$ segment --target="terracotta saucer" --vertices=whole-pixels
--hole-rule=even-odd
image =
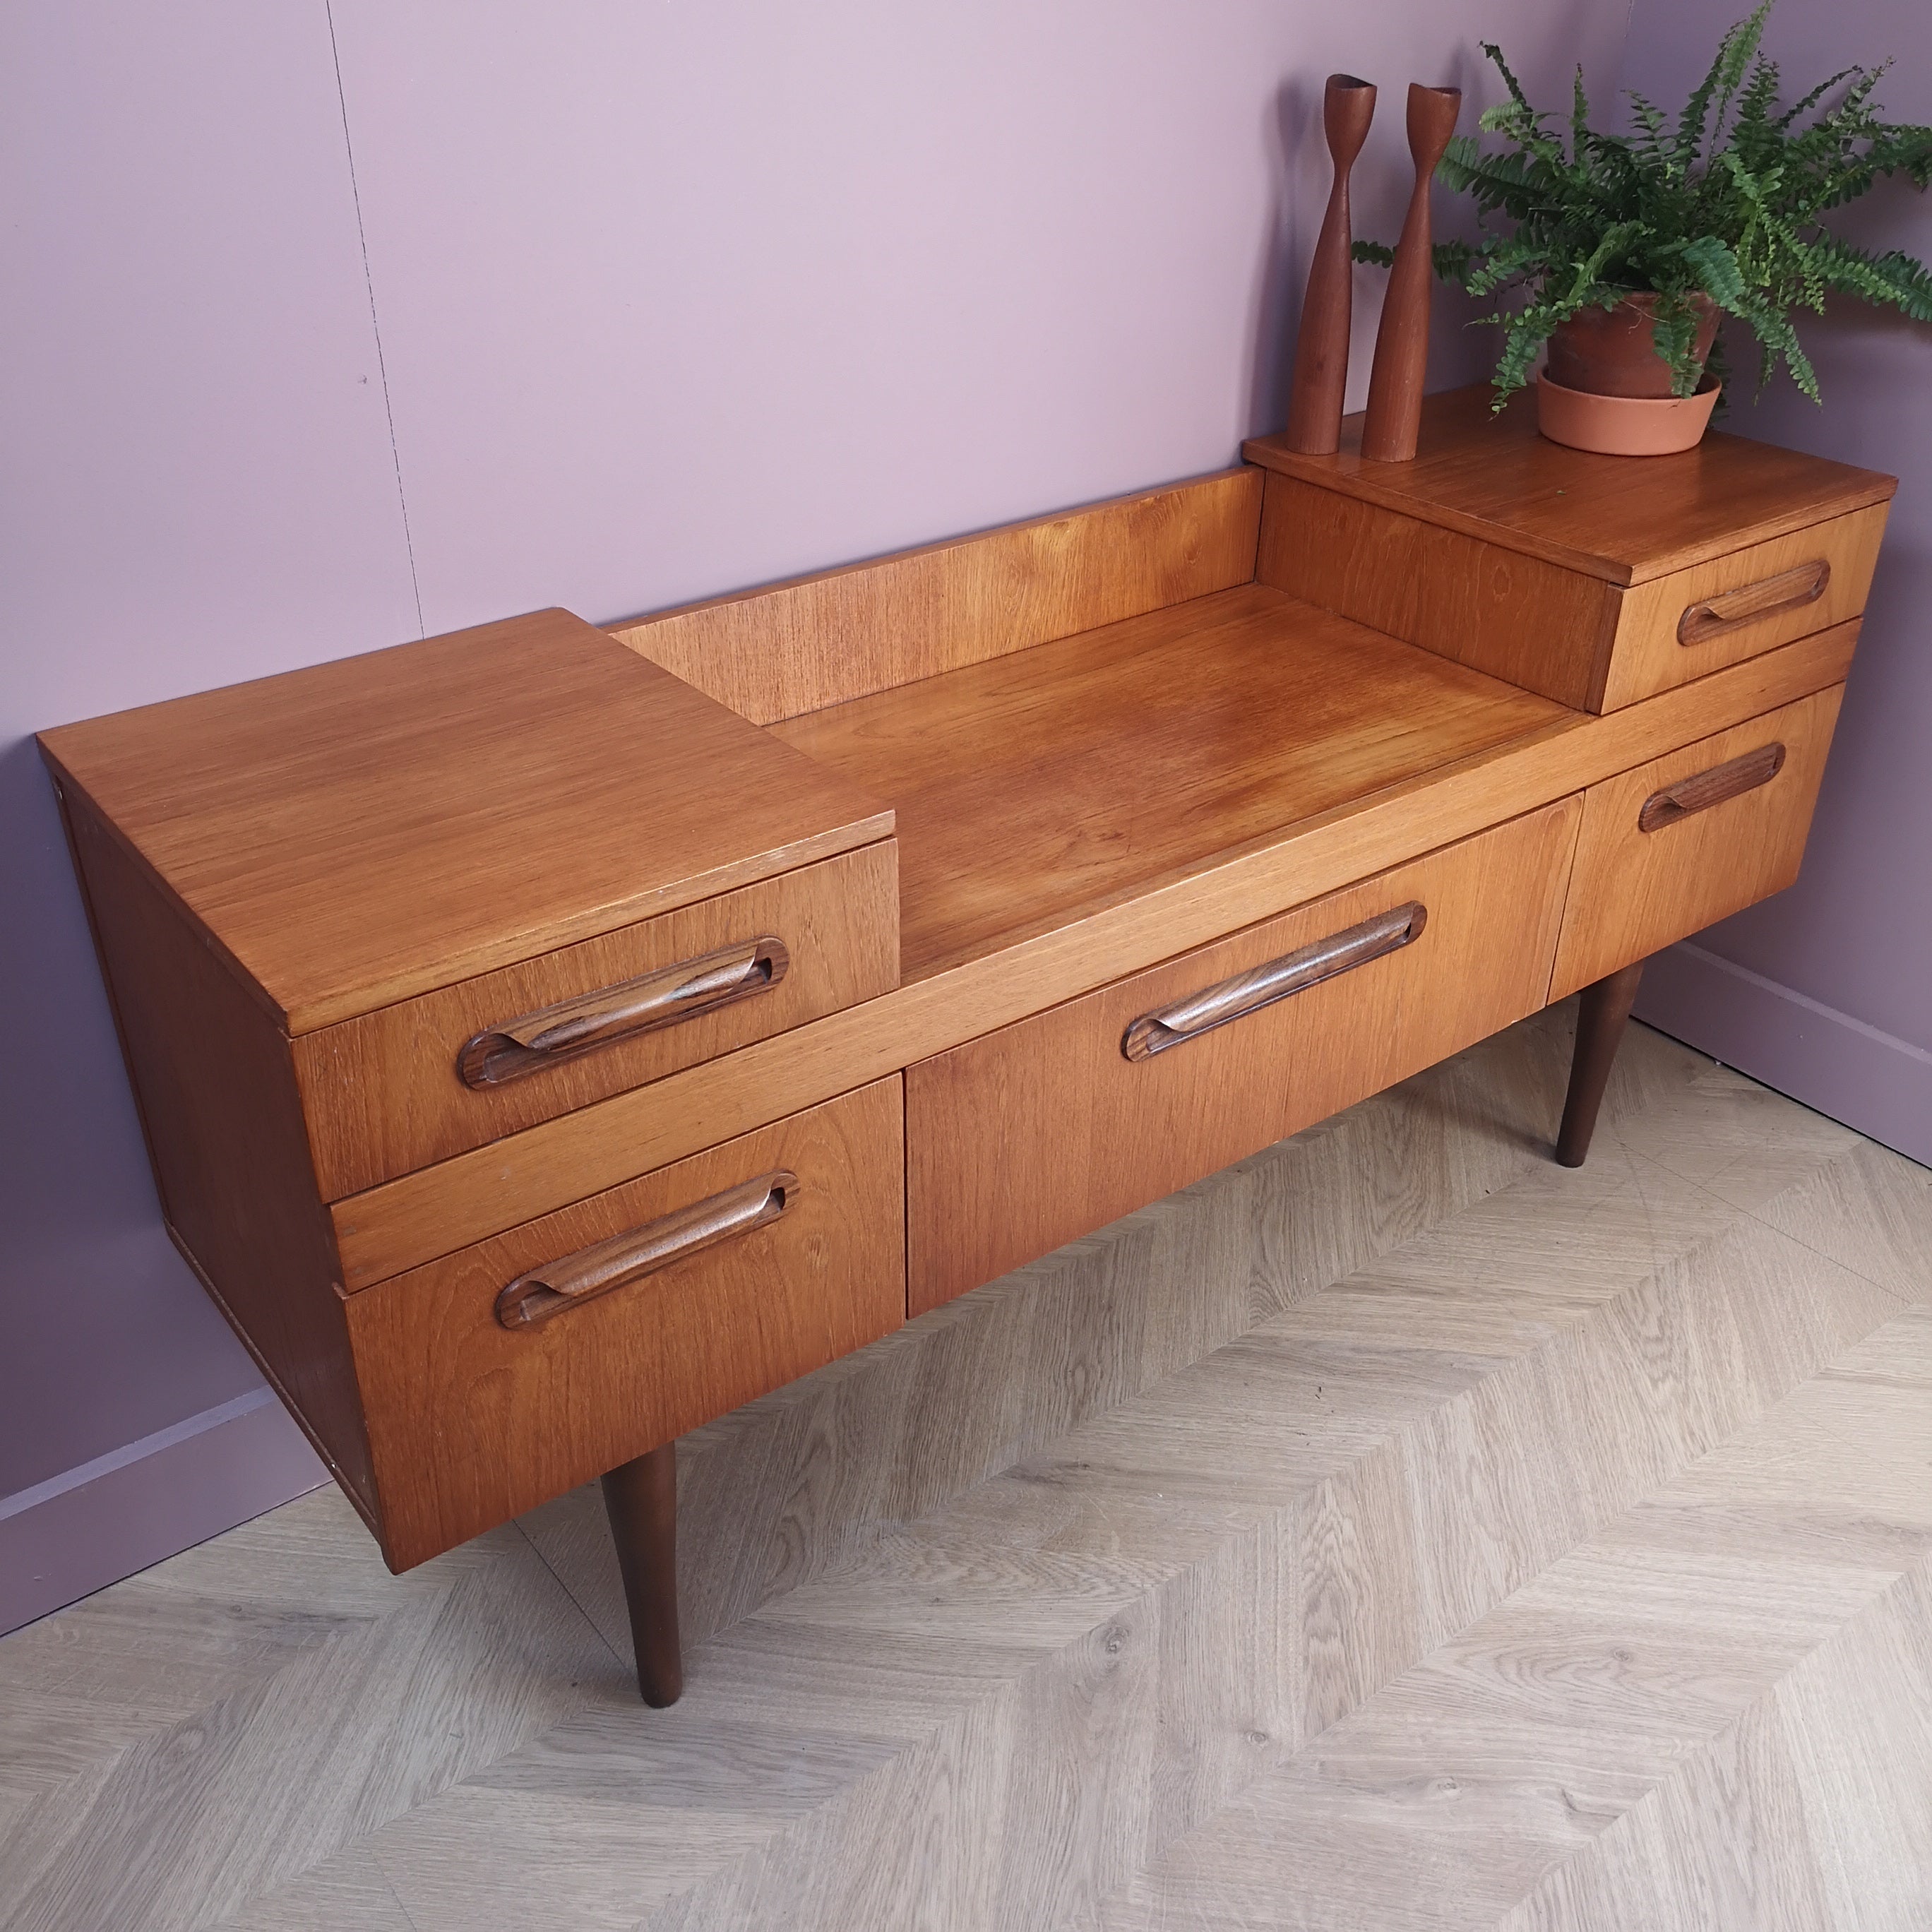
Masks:
[[[1703,436],[1721,386],[1714,376],[1706,374],[1694,394],[1684,398],[1647,398],[1603,395],[1572,389],[1552,381],[1545,371],[1538,380],[1538,426],[1547,439],[1582,450],[1622,456],[1651,456],[1680,452],[1695,446]]]

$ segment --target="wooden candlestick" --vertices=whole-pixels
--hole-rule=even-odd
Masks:
[[[1362,446],[1364,458],[1384,461],[1407,461],[1414,458],[1426,368],[1432,265],[1430,191],[1432,176],[1456,124],[1461,97],[1460,88],[1429,88],[1412,82],[1407,98],[1407,134],[1416,171],[1415,184],[1391,269],[1374,354]]]
[[[1324,128],[1334,169],[1330,194],[1310,269],[1294,356],[1287,432],[1290,447],[1300,454],[1331,454],[1338,448],[1350,346],[1352,281],[1349,175],[1370,126],[1376,98],[1376,87],[1352,76],[1337,74],[1328,77],[1324,94]]]

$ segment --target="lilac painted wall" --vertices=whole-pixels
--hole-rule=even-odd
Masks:
[[[1922,1160],[1932,1162],[1932,332],[1848,302],[1800,326],[1825,394],[1822,410],[1782,380],[1760,405],[1733,410],[1736,430],[1897,473],[1900,482],[1800,882],[1787,892],[1724,923],[1652,967],[1639,1015]],[[1932,14],[1922,0],[1840,0],[1830,8],[1785,0],[1773,16],[1766,45],[1800,92],[1850,62],[1898,58],[1880,94],[1892,118],[1932,122]],[[1675,106],[1744,0],[1634,0],[1624,83]],[[1870,248],[1903,247],[1932,260],[1932,199],[1894,184],[1834,220],[1839,232]]]
[[[0,18],[0,134],[8,158],[4,720],[0,718],[1,1029],[0,1572],[14,1566],[7,1614],[25,1616],[292,1492],[315,1466],[259,1401],[255,1372],[166,1245],[47,788],[24,735],[34,728],[557,602],[600,620],[1222,466],[1244,434],[1279,424],[1277,353],[1327,178],[1313,104],[1326,70],[1354,67],[1385,84],[1384,107],[1357,178],[1363,226],[1392,235],[1405,194],[1400,89],[1412,76],[1492,94],[1474,42],[1498,34],[1537,86],[1557,92],[1572,62],[1616,70],[1626,0],[996,0],[942,10],[886,2],[424,1],[185,0],[163,9],[27,0]],[[1444,330],[1436,380],[1474,372],[1483,345]]]
[[[8,203],[0,458],[0,998],[11,1016],[0,1038],[0,1592],[10,1622],[301,1487],[307,1451],[289,1425],[268,1455],[250,1452],[225,1495],[207,1483],[178,1498],[170,1537],[155,1543],[156,1511],[100,1462],[136,1442],[260,1444],[230,1406],[260,1387],[254,1368],[166,1241],[49,787],[26,734],[34,728],[299,663],[413,632],[417,623],[324,16],[317,8],[207,4],[146,9],[67,0],[0,10],[0,178]]]

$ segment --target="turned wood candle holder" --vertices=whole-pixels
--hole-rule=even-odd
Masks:
[[[1412,83],[1407,99],[1407,134],[1416,171],[1415,184],[1391,269],[1374,354],[1362,446],[1364,458],[1381,461],[1408,461],[1415,456],[1426,366],[1432,267],[1430,191],[1431,180],[1456,124],[1461,97],[1460,88],[1432,88]]]
[[[1324,94],[1324,128],[1334,169],[1330,193],[1310,269],[1293,361],[1287,433],[1290,447],[1300,454],[1333,454],[1338,448],[1349,355],[1352,313],[1352,232],[1348,178],[1372,121],[1376,88],[1353,76],[1338,74],[1328,76]]]

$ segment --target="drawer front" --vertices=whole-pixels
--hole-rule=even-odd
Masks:
[[[909,1304],[915,1314],[1077,1238],[1371,1094],[1539,1008],[1544,1004],[1580,809],[1571,798],[910,1067],[906,1076]]]
[[[890,839],[296,1039],[292,1046],[321,1192],[332,1201],[892,989],[898,982],[897,844]]]
[[[1838,685],[1588,789],[1583,818],[1551,994],[1556,999],[1645,957],[1790,884],[1797,875],[1844,687]]]
[[[904,1318],[902,1090],[896,1075],[347,1298],[346,1318],[368,1428],[381,1540],[392,1568],[405,1569],[889,1332]]]
[[[1734,552],[1709,562],[1634,586],[1624,592],[1600,710],[1610,711],[1863,614],[1889,506],[1880,504]]]

